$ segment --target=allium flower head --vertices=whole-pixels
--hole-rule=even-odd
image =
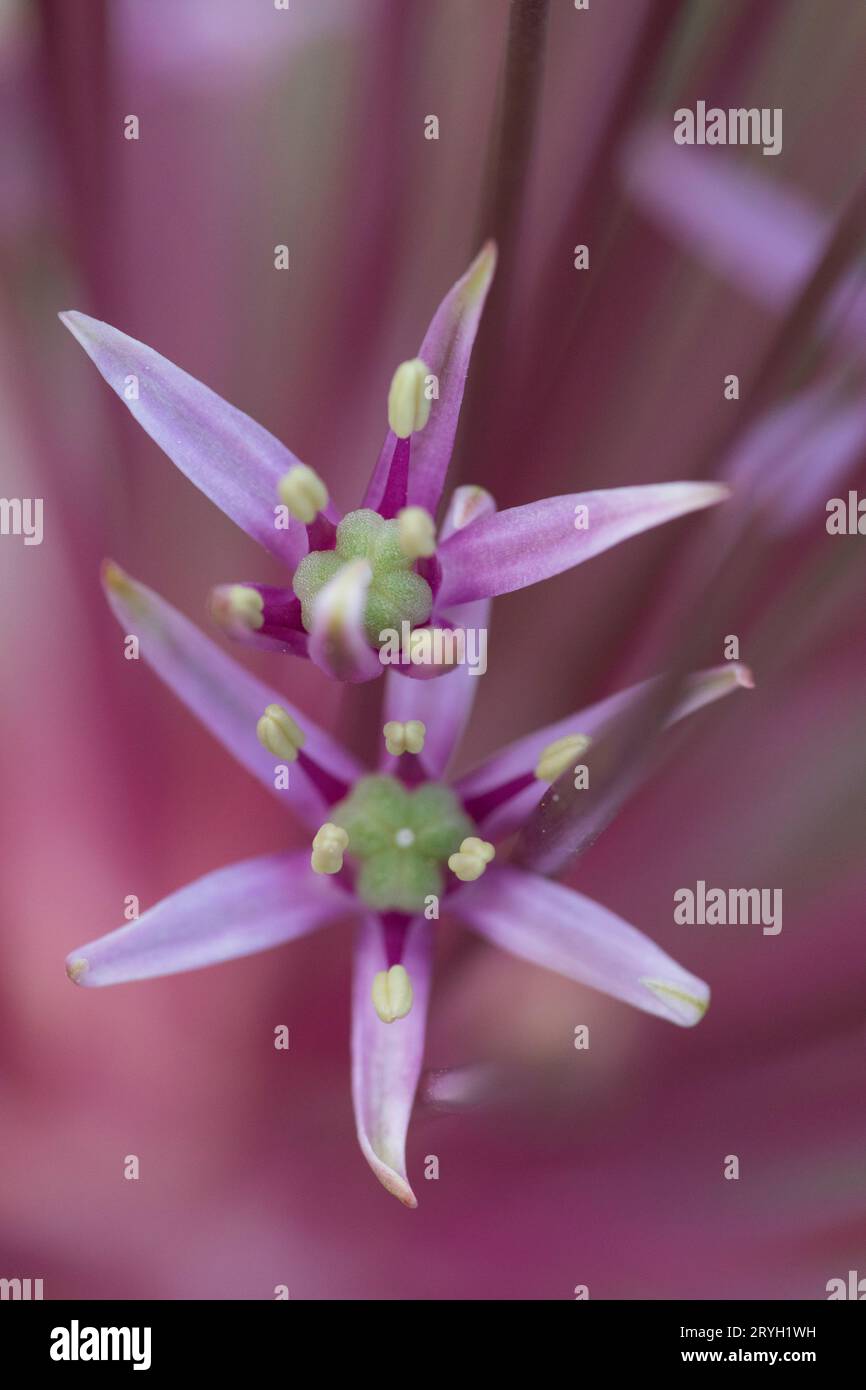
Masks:
[[[723,500],[729,494],[724,484],[683,482],[615,488],[551,497],[496,514],[492,496],[478,488],[464,495],[459,513],[450,510],[437,534],[436,519],[452,452],[472,347],[495,266],[496,248],[489,242],[440,304],[416,356],[397,366],[387,401],[389,428],[360,507],[341,514],[321,477],[257,424],[156,352],[104,323],[74,311],[61,317],[138,421],[184,473],[229,516],[289,568],[292,588],[248,582],[220,584],[211,595],[211,614],[229,637],[255,645],[308,657],[331,677],[361,683],[381,675],[386,661],[408,676],[441,675],[453,665],[453,648],[433,641],[436,631],[454,628],[454,608],[529,586],[561,572],[651,527]]]

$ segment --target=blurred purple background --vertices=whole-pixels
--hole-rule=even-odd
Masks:
[[[669,663],[687,631],[713,665],[733,632],[757,687],[698,715],[673,740],[665,763],[568,879],[645,931],[714,990],[708,1019],[686,1033],[500,954],[443,922],[427,1055],[430,1069],[486,1065],[478,1102],[449,1115],[420,1099],[409,1140],[421,1207],[408,1213],[375,1183],[354,1142],[348,1067],[349,933],[339,926],[279,951],[190,975],[89,993],[72,989],[62,969],[66,951],[120,923],[127,893],[148,904],[218,865],[304,839],[141,664],[128,662],[98,585],[98,563],[108,554],[204,626],[207,589],[228,577],[282,581],[276,569],[140,432],[55,317],[77,307],[150,344],[259,420],[326,476],[340,506],[357,497],[380,445],[390,373],[414,351],[434,307],[489,233],[504,253],[470,375],[453,481],[483,483],[503,506],[574,489],[724,474],[759,423],[814,386],[865,399],[856,293],[836,302],[866,250],[859,182],[866,166],[866,12],[860,2],[619,0],[581,11],[553,0],[535,132],[530,75],[503,86],[510,6],[503,0],[298,0],[281,12],[266,0],[131,0],[0,4],[0,493],[45,499],[44,544],[1,536],[0,895],[5,964],[0,985],[0,1276],[44,1278],[46,1297],[270,1298],[285,1283],[294,1299],[568,1299],[584,1283],[593,1298],[824,1298],[827,1279],[866,1268],[863,937],[866,735],[862,537],[828,537],[824,501],[866,484],[866,431],[842,467],[817,426],[783,479],[792,448],[745,460],[735,543],[720,517],[679,521],[495,606],[489,660],[461,763]],[[668,170],[672,110],[698,100],[784,109],[782,155],[751,149],[694,151],[708,184]],[[697,881],[784,889],[784,930],[675,925],[673,891]],[[335,730],[350,718],[340,690],[304,662],[246,652],[240,657]],[[805,477],[816,495],[774,524]],[[573,246],[590,244],[591,271],[573,269]],[[125,1155],[140,1156],[141,1180],[123,1180]],[[738,373],[742,399],[724,400],[722,381]],[[273,1050],[273,1028],[290,1027],[290,1051]],[[422,1180],[427,1154],[439,1156],[439,1182]],[[291,270],[273,269],[278,243],[290,246]],[[123,139],[125,115],[139,116],[140,140]],[[591,1025],[589,1051],[572,1046],[579,1023]],[[722,1178],[728,1154],[740,1156],[740,1180]],[[429,113],[439,116],[440,140],[423,139]],[[375,730],[369,687],[355,696]]]

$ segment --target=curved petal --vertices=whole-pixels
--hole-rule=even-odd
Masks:
[[[169,975],[235,959],[274,947],[303,935],[353,909],[353,899],[331,879],[312,872],[307,851],[262,856],[219,869],[186,886],[145,912],[140,918],[70,953],[66,963],[70,979],[83,986],[96,987]]]
[[[548,784],[535,778],[534,770],[544,749],[556,740],[577,732],[596,740],[614,720],[640,707],[647,695],[664,678],[654,677],[617,693],[519,739],[466,774],[455,785],[469,814],[488,837],[505,838],[520,827],[548,790]],[[669,727],[690,714],[740,688],[753,688],[754,682],[750,669],[741,663],[730,662],[692,674],[685,682],[680,697],[667,716],[664,727]]]
[[[827,498],[837,495],[847,476],[858,467],[866,447],[866,398],[849,392],[839,382],[829,381],[803,392],[760,416],[735,446],[724,467],[723,474],[736,489],[738,503],[747,517],[760,509],[762,528],[772,535],[783,535],[808,523],[814,515],[823,513]]]
[[[331,804],[343,796],[348,785],[363,773],[360,765],[308,717],[277,692],[253,677],[155,592],[133,580],[110,562],[103,569],[103,581],[109,604],[126,634],[138,636],[141,656],[229,752],[273,793],[317,829]],[[281,704],[307,736],[300,759],[289,766],[289,787],[279,791],[275,786],[275,758],[258,743],[255,726],[268,704]]]
[[[406,1171],[405,1146],[411,1112],[421,1070],[432,967],[432,932],[428,921],[416,919],[407,931],[402,959],[412,981],[413,1003],[407,1016],[387,1025],[378,1018],[371,999],[372,981],[377,972],[389,968],[384,929],[379,917],[366,916],[358,928],[354,962],[352,1016],[352,1089],[358,1137],[363,1154],[383,1186],[409,1208],[418,1206]]]
[[[430,417],[424,429],[412,435],[408,487],[408,504],[423,507],[434,515],[437,509],[452,453],[470,358],[481,315],[496,266],[496,248],[494,242],[487,242],[469,268],[450,290],[436,312],[417,354],[438,379],[439,397],[433,400]],[[396,436],[389,430],[365,495],[363,506],[378,509],[385,495],[390,470],[395,451]]]
[[[322,588],[313,606],[313,624],[309,639],[309,657],[332,679],[352,683],[366,682],[382,675],[384,669],[377,652],[371,648],[365,632],[364,619],[367,595],[372,575],[369,563],[362,559],[346,563]]]
[[[482,673],[479,663],[475,675],[467,664],[432,681],[411,681],[396,671],[389,671],[386,680],[384,719],[405,722],[416,719],[424,723],[426,729],[424,749],[418,760],[430,778],[437,779],[443,775],[468,723]],[[495,502],[491,495],[481,487],[465,486],[455,490],[441,529],[442,539],[494,512]],[[486,635],[489,624],[490,600],[480,600],[474,603],[454,607],[445,614],[434,608],[434,616],[445,617],[456,628],[472,628]],[[382,770],[393,772],[399,760],[383,753]]]
[[[481,935],[504,950],[682,1026],[692,1026],[701,1020],[709,1004],[709,989],[705,983],[681,967],[645,935],[602,906],[564,886],[509,867],[491,867],[481,879],[457,891],[449,901],[456,914]]]
[[[601,490],[548,498],[487,517],[449,537],[437,551],[442,570],[442,583],[436,601],[441,608],[525,588],[574,566],[635,535],[693,511],[715,505],[730,496],[728,487],[714,483],[679,482]]]
[[[299,460],[260,425],[152,349],[107,324],[74,310],[59,316],[142,427],[178,467],[215,504],[252,537],[292,569],[307,550],[306,529],[292,518],[287,529],[275,529],[278,480]]]

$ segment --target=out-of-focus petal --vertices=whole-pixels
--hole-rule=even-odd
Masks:
[[[787,534],[823,514],[827,499],[835,495],[866,453],[866,398],[846,395],[833,383],[821,383],[759,418],[732,452],[722,474],[736,489],[738,506],[748,517],[760,510],[762,528],[770,534]]]
[[[73,310],[59,316],[142,427],[187,477],[227,515],[267,549],[292,568],[307,551],[307,534],[301,523],[292,518],[285,529],[275,528],[275,508],[279,505],[277,482],[299,460],[264,428],[154,350],[105,323]]]
[[[328,676],[339,681],[354,683],[369,681],[382,675],[384,669],[377,652],[372,649],[367,639],[364,623],[365,605],[372,575],[370,566],[364,559],[347,563],[323,586],[314,604],[312,628],[309,639],[309,656]]]
[[[371,990],[375,974],[389,967],[383,927],[379,917],[366,916],[358,928],[354,965],[352,1016],[352,1089],[358,1137],[363,1154],[384,1187],[410,1208],[418,1206],[406,1170],[405,1147],[408,1127],[423,1060],[426,1019],[432,969],[432,934],[430,926],[423,918],[412,923],[406,935],[402,960],[412,982],[413,1002],[408,1015],[388,1025],[380,1020],[372,1003]]]
[[[711,155],[673,143],[672,135],[653,127],[636,135],[627,146],[624,165],[626,187],[640,207],[718,271],[769,307],[782,308],[793,297],[817,262],[830,231],[829,220],[823,218],[798,195],[780,186],[775,179],[758,174],[740,160],[714,150]]]
[[[389,671],[386,684],[384,719],[405,722],[414,719],[424,722],[426,729],[424,750],[418,757],[429,778],[437,779],[442,776],[468,722],[483,673],[471,674],[469,665],[465,664],[433,681],[407,681],[404,675]],[[493,513],[496,505],[492,496],[480,487],[464,486],[455,490],[440,532],[441,540]],[[486,637],[489,624],[490,600],[479,600],[475,603],[455,606],[447,611],[448,621],[456,628],[470,629],[484,634],[486,666]],[[382,770],[393,772],[399,760],[384,753]],[[434,609],[438,617],[446,616]]]
[[[433,400],[429,419],[423,430],[412,435],[407,503],[424,507],[433,515],[438,507],[453,448],[471,353],[486,298],[496,266],[496,247],[488,241],[464,274],[449,291],[434,315],[417,355],[438,379],[439,397]],[[378,508],[384,496],[395,449],[396,437],[389,429],[362,506]]]
[[[650,691],[658,686],[661,678],[655,677],[617,693],[517,740],[464,775],[455,785],[469,813],[486,835],[502,838],[512,834],[536,807],[548,789],[547,784],[534,777],[534,770],[544,749],[556,740],[571,734],[584,734],[595,740],[615,721],[638,709]],[[754,682],[749,668],[738,662],[729,662],[691,675],[685,683],[679,698],[665,721],[667,727],[739,688],[752,688]]]
[[[692,1026],[702,1019],[710,1000],[706,984],[681,967],[645,935],[602,906],[564,886],[509,867],[492,867],[481,879],[457,891],[448,904],[463,921],[500,948],[682,1026]]]
[[[721,484],[681,482],[593,491],[544,499],[489,516],[455,534],[442,544],[437,554],[442,567],[442,581],[436,604],[445,607],[525,588],[572,567],[637,534],[685,514],[717,504],[729,497],[729,489]],[[587,515],[576,511],[580,506],[587,509],[588,523],[585,527],[576,525]]]
[[[737,158],[676,145],[668,132],[653,126],[636,134],[625,149],[624,178],[628,191],[640,207],[678,241],[730,281],[767,307],[784,311],[806,285],[828,245],[834,229],[831,220],[775,178],[761,175]],[[866,325],[866,292],[858,266],[832,289],[822,314],[822,326],[829,335],[838,335],[851,348],[861,353]]]
[[[103,581],[108,601],[125,633],[138,637],[141,656],[226,749],[276,796],[317,828],[331,804],[345,794],[346,787],[361,774],[362,768],[337,742],[317,727],[313,721],[279,693],[252,676],[151,589],[139,584],[109,561],[103,568]],[[287,789],[275,789],[275,758],[257,741],[256,725],[268,704],[281,704],[303,731],[306,739],[299,760],[290,766]]]
[[[332,879],[313,873],[307,851],[266,855],[221,868],[180,889],[130,923],[70,953],[66,960],[67,972],[76,984],[94,987],[164,976],[236,959],[283,944],[353,910],[353,898]]]

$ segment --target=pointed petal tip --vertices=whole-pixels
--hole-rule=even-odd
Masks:
[[[94,321],[87,315],[77,310],[71,309],[58,312],[58,317],[63,324],[83,346],[88,324]]]
[[[737,684],[743,688],[751,690],[755,688],[755,680],[754,675],[750,667],[746,665],[737,664],[735,673]]]
[[[144,589],[113,560],[105,559],[101,565],[100,576],[104,592],[110,605],[114,608],[114,602],[119,601],[124,604],[136,614],[141,615],[147,612],[148,606]]]
[[[372,1171],[389,1194],[397,1198],[400,1203],[408,1209],[415,1210],[418,1206],[418,1201],[408,1181],[381,1159],[362,1139],[362,1148]]]
[[[665,1008],[667,1015],[673,1023],[686,1027],[693,1027],[702,1020],[707,1011],[710,1001],[710,991],[708,986],[695,978],[694,984],[700,988],[701,993],[693,993],[678,984],[674,984],[661,980],[644,977],[639,982],[653,994]]]
[[[67,959],[65,965],[66,973],[68,978],[73,984],[82,985],[85,983],[84,978],[89,968],[89,963],[86,958],[72,954]]]
[[[465,287],[467,298],[472,299],[483,297],[487,292],[492,281],[496,268],[498,253],[496,242],[492,239],[487,239],[467,272]]]
[[[725,483],[714,481],[703,481],[699,480],[681,484],[679,485],[688,488],[691,493],[694,503],[694,509],[712,506],[728,500],[733,496],[733,488]]]

